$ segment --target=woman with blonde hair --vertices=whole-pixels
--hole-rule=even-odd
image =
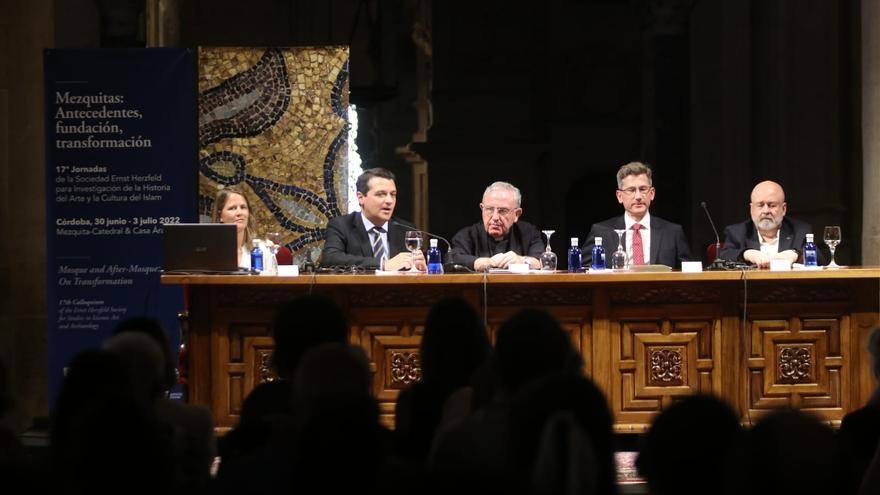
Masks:
[[[239,265],[250,269],[250,253],[252,241],[255,237],[255,220],[251,213],[249,201],[243,192],[235,188],[227,187],[219,190],[215,198],[212,221],[216,223],[226,223],[235,224],[237,228],[237,244],[239,256]]]

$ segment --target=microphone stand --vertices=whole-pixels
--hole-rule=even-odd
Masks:
[[[424,235],[442,240],[447,245],[447,257],[449,258],[447,262],[443,263],[444,273],[460,271],[466,271],[473,272],[468,267],[454,262],[451,243],[444,237],[430,232],[419,229],[413,225],[393,219],[389,223],[406,228],[410,230],[419,232]]]
[[[705,268],[710,271],[717,270],[726,270],[724,260],[720,258],[720,252],[721,248],[720,237],[715,226],[707,207],[707,202],[701,202],[701,206],[704,210],[709,221],[712,229],[716,237],[715,250],[715,259]]]

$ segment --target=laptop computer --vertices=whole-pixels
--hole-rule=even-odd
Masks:
[[[236,226],[232,224],[208,223],[181,223],[177,224],[164,224],[163,249],[163,266],[164,272],[228,273],[239,273]]]

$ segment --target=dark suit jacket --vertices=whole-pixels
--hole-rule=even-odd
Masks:
[[[322,252],[320,264],[324,267],[335,266],[356,266],[368,269],[379,269],[379,262],[372,254],[372,248],[369,236],[364,227],[360,211],[332,218],[327,225],[325,245]],[[388,241],[388,259],[402,252],[408,252],[405,247],[404,239],[407,228],[395,224],[392,218],[387,235]]]
[[[745,250],[752,249],[760,250],[760,242],[756,228],[751,219],[740,223],[727,226],[723,234],[724,244],[721,249],[720,258],[727,260],[743,261],[743,254]],[[801,255],[806,234],[812,232],[811,226],[805,222],[789,217],[784,217],[780,229],[779,252],[794,249]],[[822,251],[818,250],[820,264],[824,258]],[[816,239],[817,244],[822,240]]]
[[[689,246],[681,226],[652,215],[650,215],[650,253],[646,263],[666,265],[677,269],[681,267],[681,262],[690,260]],[[610,261],[610,255],[617,249],[618,239],[614,229],[625,229],[624,215],[620,215],[599,223],[593,224],[587,239],[582,248],[584,264],[588,267],[592,262],[592,251],[595,237],[602,237],[606,253],[606,261]],[[626,233],[623,244],[625,250],[632,231]]]
[[[490,245],[490,238],[482,222],[478,222],[462,229],[452,238],[452,254],[450,260],[473,269],[475,259],[482,257],[490,257],[498,253],[493,251]],[[541,254],[544,250],[544,245],[539,232],[532,224],[522,221],[518,221],[511,226],[507,236],[508,242],[507,250],[512,251],[522,256],[528,256],[540,259]]]

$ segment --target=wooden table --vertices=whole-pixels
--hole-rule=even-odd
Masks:
[[[444,296],[462,296],[482,311],[491,339],[502,321],[524,306],[541,306],[556,315],[585,359],[585,371],[606,393],[618,431],[644,431],[655,414],[678,397],[696,393],[711,393],[727,398],[748,424],[773,407],[792,406],[809,410],[833,424],[869,399],[874,383],[865,346],[870,329],[880,324],[880,267],[833,270],[780,272],[754,271],[640,273],[554,274],[328,275],[289,277],[255,276],[162,276],[162,283],[189,286],[189,401],[209,405],[220,428],[236,424],[244,396],[258,383],[273,377],[268,363],[273,348],[268,327],[277,308],[288,299],[311,290],[331,296],[345,310],[350,322],[350,342],[365,349],[375,372],[374,387],[383,421],[392,425],[397,393],[420,377],[419,341],[429,306]]]

